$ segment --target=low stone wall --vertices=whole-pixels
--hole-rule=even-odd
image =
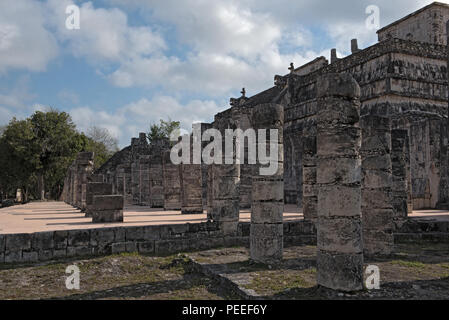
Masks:
[[[434,221],[415,219],[408,219],[402,226],[398,227],[394,235],[394,240],[395,244],[414,243],[425,241],[424,242],[440,243],[449,244],[449,221]]]
[[[112,254],[126,252],[137,252],[145,254],[165,255],[186,251],[204,250],[221,247],[242,246],[249,246],[250,223],[246,222],[240,223],[237,232],[231,236],[224,236],[218,227],[218,223],[207,222],[196,224],[167,225],[153,226],[121,227],[60,231],[42,232],[30,234],[12,234],[0,235],[0,264],[7,263],[19,263],[45,261],[63,258]],[[316,231],[313,223],[302,221],[284,223],[284,246],[303,245],[312,245],[316,243]]]

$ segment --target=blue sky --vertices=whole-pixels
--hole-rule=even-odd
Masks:
[[[7,124],[12,117],[25,118],[34,112],[50,106],[69,112],[80,130],[84,131],[91,126],[105,127],[118,139],[121,147],[128,145],[132,137],[143,131],[147,131],[150,124],[169,117],[181,121],[184,128],[188,130],[195,121],[212,121],[214,114],[228,108],[229,97],[238,96],[242,86],[251,95],[272,86],[274,74],[285,74],[291,61],[299,66],[321,55],[329,57],[330,48],[337,48],[340,56],[348,55],[352,38],[359,38],[359,47],[366,47],[376,42],[375,30],[368,30],[365,25],[367,5],[377,5],[380,10],[380,24],[383,26],[431,2],[422,0],[371,1],[357,0],[328,1],[208,0],[110,0],[84,1],[60,0],[0,0],[0,125]],[[80,30],[68,30],[65,26],[67,5],[76,4],[80,9]]]

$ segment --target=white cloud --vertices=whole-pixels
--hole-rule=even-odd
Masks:
[[[70,30],[65,27],[65,21],[67,17],[65,13],[65,8],[75,3],[69,0],[48,0],[47,5],[50,13],[48,16],[59,40],[67,45],[68,51],[76,57],[85,57],[92,63],[102,65],[109,63],[122,63],[133,60],[138,58],[160,53],[166,46],[164,39],[156,32],[149,27],[134,27],[129,25],[127,14],[119,9],[115,8],[108,9],[104,8],[95,8],[92,2],[85,2],[80,7],[80,30]]]
[[[131,137],[137,136],[139,132],[147,132],[152,123],[158,123],[160,119],[170,119],[180,121],[183,129],[190,130],[194,122],[209,122],[213,121],[213,116],[221,110],[214,101],[208,101],[192,100],[185,104],[180,103],[178,100],[170,96],[158,96],[151,100],[143,99],[130,103],[112,112],[107,112],[103,110],[95,110],[86,106],[72,109],[70,112],[73,120],[77,125],[78,129],[85,132],[90,126],[96,126],[106,128],[114,137],[118,138],[121,146],[129,145]]]
[[[19,1],[11,0],[2,0],[0,7],[0,74],[12,69],[23,69],[33,71],[44,71],[51,60],[57,56],[58,52],[57,42],[55,38],[45,27],[45,10],[44,6],[41,2],[29,0],[23,0]]]

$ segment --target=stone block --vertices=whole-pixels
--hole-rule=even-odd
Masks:
[[[237,220],[233,221],[220,221],[218,222],[220,231],[223,235],[236,235],[238,231],[239,221]],[[211,233],[210,231],[209,234]]]
[[[251,223],[261,224],[262,223],[283,223],[283,216],[284,206],[283,202],[261,202],[253,201],[251,209]]]
[[[25,262],[37,262],[38,260],[38,252],[36,251],[22,251],[22,261]]]
[[[239,200],[215,200],[215,198],[212,202],[212,207],[210,216],[212,220],[217,221],[234,221],[239,219]]]
[[[54,256],[53,251],[54,250],[39,250],[38,253],[38,260],[41,261],[47,261],[52,260]]]
[[[67,249],[66,255],[69,257],[80,257],[89,256],[93,254],[93,248],[92,248],[87,245],[82,245],[84,246],[68,246]]]
[[[349,219],[347,218],[337,218],[331,219],[318,217],[318,221],[317,244],[319,248],[325,248],[326,251],[337,252],[343,254],[358,254],[363,253],[363,243],[361,235],[362,233],[361,216]]]
[[[90,240],[90,230],[72,230],[68,231],[68,246],[74,247],[77,246],[89,246]]]
[[[143,239],[147,241],[150,240],[158,240],[162,238],[164,236],[163,233],[162,229],[164,229],[160,226],[145,226],[144,229],[144,237]]]
[[[108,209],[106,210],[96,210],[92,211],[92,222],[95,223],[105,223],[122,222],[124,221],[123,212],[123,210],[117,209]]]
[[[336,254],[322,251],[318,251],[317,258],[317,284],[331,289],[348,292],[358,291],[363,289],[363,254]]]
[[[372,189],[387,188],[391,188],[392,186],[392,177],[391,172],[387,171],[379,170],[364,170],[363,175],[362,183],[364,188]]]
[[[91,230],[90,237],[90,245],[93,247],[98,246],[102,246],[104,247],[105,245],[113,243],[115,238],[114,229],[110,228],[106,228],[108,229],[95,229]]]
[[[319,142],[317,145],[317,155],[324,156],[358,156],[360,149],[361,142],[360,135],[361,131],[360,128],[348,126],[349,127],[334,129],[330,128],[325,132],[321,133],[319,137]]]
[[[65,258],[67,255],[67,249],[55,249],[53,252],[53,257],[56,258]]]
[[[141,241],[142,241],[146,240],[145,235],[146,237],[146,227],[129,227],[125,229],[126,233],[126,242]]]
[[[25,250],[30,250],[31,248],[31,234],[7,234],[6,237],[6,251],[12,251],[10,252]]]
[[[251,260],[262,263],[274,263],[279,261],[282,259],[283,249],[283,237],[271,238],[266,238],[255,236],[250,236],[250,254]]]
[[[276,178],[272,177],[260,178],[262,177],[253,178],[252,189],[252,197],[253,201],[261,201],[259,200],[268,201],[268,200],[275,201],[282,201],[284,198],[284,187],[283,179]]]
[[[32,236],[32,248],[37,251],[42,250],[46,250],[53,249],[54,247],[54,232],[37,232],[39,233],[34,233]]]
[[[319,85],[317,85],[317,98],[328,97],[338,97],[341,102],[342,98],[359,98],[361,94],[360,87],[357,82],[350,74],[327,74],[321,77],[318,81]]]
[[[59,250],[60,249],[64,249],[67,247],[68,243],[68,231],[55,231],[54,234],[54,248]]]
[[[137,248],[137,243],[132,241],[130,242],[126,242],[125,244],[126,252],[131,253],[137,252],[138,251]]]
[[[150,254],[154,254],[155,250],[155,242],[153,241],[147,241],[143,242],[138,242],[137,245],[138,251],[139,253]]]
[[[7,251],[5,252],[4,261],[6,263],[18,263],[22,262],[22,252],[21,250],[19,251]]]
[[[6,235],[1,235],[0,233],[0,253],[2,253],[6,250],[5,245],[6,247]]]
[[[119,195],[95,195],[93,199],[93,204],[92,211],[107,210],[123,210],[124,206],[124,197]]]
[[[126,243],[124,242],[120,242],[118,243],[113,243],[111,246],[111,250],[112,254],[116,254],[126,252]]]
[[[360,183],[361,177],[361,159],[358,157],[354,157],[352,158],[321,158],[317,160],[317,180],[316,180],[318,184],[336,184],[334,183],[349,184]]]
[[[360,216],[361,212],[361,196],[360,187],[356,186],[352,187],[336,185],[327,185],[320,188],[318,196],[318,211],[321,216],[326,217],[353,217]]]
[[[117,228],[113,228],[114,230],[114,242],[125,242],[126,238],[126,229],[128,229],[123,227],[119,227]]]
[[[283,224],[259,224],[251,223],[250,228],[250,235],[251,237],[266,238],[275,238],[282,237],[283,235]]]
[[[380,190],[366,189],[363,188],[361,192],[363,201],[362,204],[363,210],[372,208],[381,209],[392,209],[392,197],[391,190],[387,189]]]

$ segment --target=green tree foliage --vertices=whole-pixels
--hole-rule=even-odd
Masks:
[[[62,191],[65,176],[68,168],[79,152],[92,151],[96,153],[97,166],[107,160],[118,149],[116,140],[112,139],[107,131],[99,129],[87,136],[78,132],[69,114],[51,109],[45,112],[37,111],[27,120],[18,120],[13,118],[7,126],[3,128],[0,134],[0,191],[4,197],[13,196],[18,188],[22,189],[26,198],[41,199],[42,195],[49,194],[51,198],[58,199]]]
[[[150,126],[150,130],[147,135],[148,139],[150,143],[157,140],[164,139],[169,139],[171,134],[176,131],[178,131],[179,133],[180,127],[180,122],[178,121],[172,121],[169,117],[167,121],[160,119],[160,124],[153,124]]]
[[[34,153],[37,148],[32,125],[29,119],[20,121],[15,118],[13,118],[3,132],[0,138],[0,188],[2,192],[2,198],[14,194],[16,189],[20,188],[24,191],[25,197],[28,193],[29,187],[35,179],[34,173],[39,161],[38,156]]]

